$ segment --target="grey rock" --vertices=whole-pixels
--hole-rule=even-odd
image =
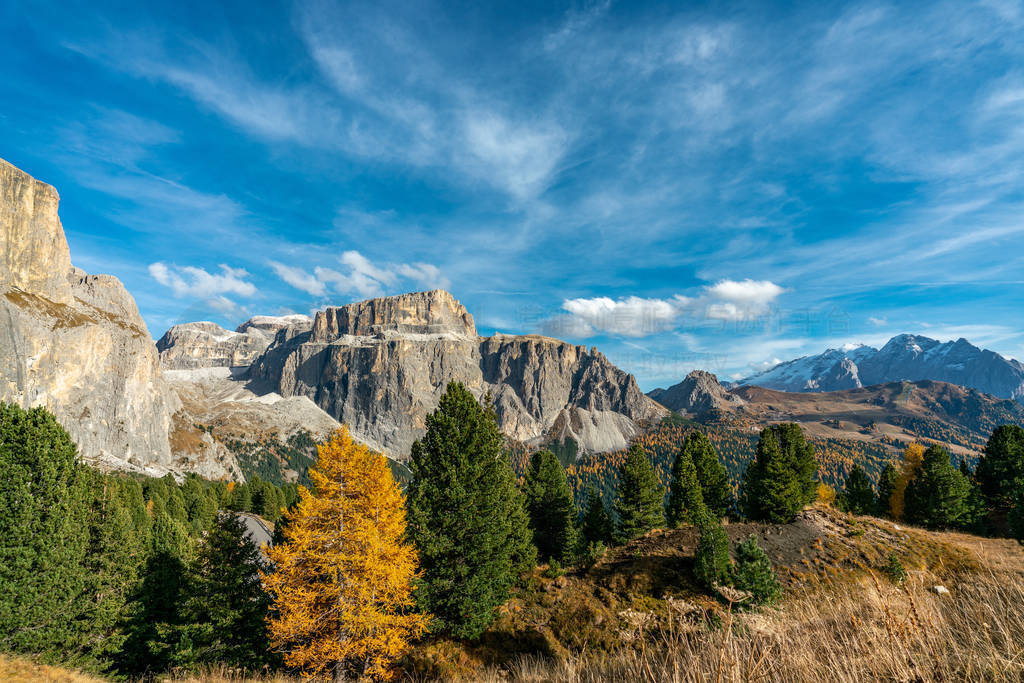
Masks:
[[[349,426],[354,436],[399,460],[407,459],[412,442],[425,432],[425,416],[434,410],[449,380],[462,381],[477,397],[491,396],[502,431],[512,438],[526,442],[573,438],[582,452],[599,452],[625,447],[646,422],[657,420],[668,412],[642,394],[633,377],[615,367],[598,351],[535,335],[478,337],[472,315],[446,291],[437,290],[375,299],[318,312],[310,329],[295,325],[279,330],[270,348],[250,367],[250,376],[283,396],[307,396],[336,420]]]
[[[683,381],[667,389],[656,389],[648,393],[649,397],[674,411],[700,415],[715,410],[728,410],[746,402],[740,397],[730,393],[720,384],[715,374],[701,370],[697,370],[688,374]]]
[[[69,250],[57,212],[57,191],[0,159],[0,400],[28,407],[43,406],[50,410],[75,440],[84,459],[105,469],[121,469],[160,474],[176,468],[203,464],[175,462],[168,442],[173,416],[181,404],[161,375],[155,347],[133,299],[116,278],[106,275],[89,275],[71,266]],[[223,473],[223,468],[212,467],[207,474]]]
[[[212,322],[202,321],[172,326],[156,343],[162,369],[188,369],[214,367],[228,367],[249,366],[272,342],[272,335],[255,327],[248,327],[244,333],[229,331]]]

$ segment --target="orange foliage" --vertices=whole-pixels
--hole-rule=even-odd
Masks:
[[[890,500],[890,510],[894,519],[902,519],[904,507],[904,498],[906,489],[910,481],[916,476],[922,465],[925,448],[921,443],[910,443],[904,451],[898,479]]]
[[[424,632],[428,617],[410,612],[412,606],[411,585],[416,573],[416,551],[405,543],[405,501],[384,457],[353,441],[344,427],[319,449],[319,462],[308,472],[316,493],[300,486],[300,502],[285,518],[284,542],[269,549],[267,553],[275,568],[262,577],[276,604],[270,622],[271,642],[283,652],[286,665],[301,668],[306,675],[319,677],[354,672],[373,679],[391,678],[393,661],[407,649],[409,641]]]

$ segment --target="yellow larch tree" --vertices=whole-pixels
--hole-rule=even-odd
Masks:
[[[266,588],[274,596],[274,610],[270,619],[271,644],[283,654],[286,665],[301,669],[305,675],[317,677],[387,679],[393,675],[392,663],[426,627],[428,617],[412,612],[412,583],[417,571],[417,553],[405,540],[406,523],[404,498],[384,457],[353,441],[344,427],[319,448],[319,461],[309,474],[314,490],[301,487],[299,503],[285,515],[284,541],[266,551],[272,567],[263,577]]]
[[[898,520],[903,518],[905,491],[910,481],[916,477],[922,466],[925,447],[918,443],[909,443],[902,454],[902,462],[900,466],[899,476],[890,499],[890,508],[893,518]]]

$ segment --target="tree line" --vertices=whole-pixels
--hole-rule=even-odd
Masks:
[[[311,487],[277,487],[255,478],[242,486],[187,477],[180,486],[171,478],[145,480],[101,474],[79,464],[74,444],[46,410],[0,406],[0,589],[0,649],[31,654],[116,676],[135,678],[212,662],[248,669],[285,667],[318,676],[388,678],[408,644],[424,634],[472,640],[482,636],[500,607],[541,563],[552,575],[571,565],[585,568],[599,560],[609,546],[628,543],[656,528],[691,526],[699,533],[692,571],[696,582],[713,592],[731,591],[747,604],[771,603],[782,592],[769,560],[753,536],[732,547],[721,521],[726,515],[774,523],[788,523],[819,494],[817,455],[796,423],[764,427],[735,497],[725,467],[705,433],[691,431],[674,455],[668,487],[663,486],[645,449],[634,443],[621,464],[611,502],[591,486],[577,508],[564,466],[550,449],[532,453],[521,485],[517,481],[493,409],[458,383],[450,383],[411,453],[412,481],[403,495],[384,457],[357,443],[343,430],[319,447],[319,460],[309,473]],[[938,447],[909,449],[900,464],[887,465],[877,490],[862,470],[852,469],[837,503],[851,512],[882,514],[936,528],[1020,529],[1024,476],[1024,429],[998,427],[976,469],[954,467],[947,451]],[[235,510],[253,511],[276,523],[274,545],[263,553],[252,545]]]

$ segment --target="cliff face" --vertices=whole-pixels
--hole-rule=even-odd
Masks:
[[[665,410],[643,395],[633,377],[619,370],[597,351],[538,336],[477,337],[472,316],[447,291],[437,290],[371,300],[319,312],[309,332],[293,327],[280,331],[271,347],[252,365],[249,376],[285,396],[307,396],[338,421],[348,425],[355,436],[399,459],[407,459],[412,442],[424,433],[426,415],[435,409],[448,381],[461,381],[477,396],[491,395],[503,432],[521,441],[574,438],[582,451],[604,451],[623,447],[640,431],[639,423],[663,417]]]
[[[85,460],[103,467],[163,473],[174,464],[168,440],[172,416],[181,404],[161,376],[156,350],[133,299],[114,276],[89,275],[71,266],[69,250],[57,212],[58,196],[56,191],[0,159],[0,400],[28,407],[41,405],[50,409],[75,440]],[[218,467],[211,465],[208,474],[217,474]]]
[[[166,370],[175,370],[220,367],[247,367],[266,350],[273,339],[277,329],[286,325],[275,326],[270,323],[262,321],[255,323],[251,320],[243,324],[234,332],[227,330],[212,322],[194,322],[176,325],[170,328],[156,343],[161,365]],[[294,319],[293,324],[304,324],[309,327],[309,319],[302,316]]]

